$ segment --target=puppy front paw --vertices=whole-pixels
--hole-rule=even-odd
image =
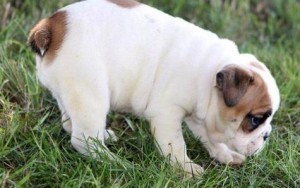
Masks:
[[[185,163],[184,166],[184,171],[188,173],[189,176],[202,175],[204,171],[204,169],[199,165],[192,162],[188,163]]]
[[[227,149],[225,150],[218,151],[214,157],[217,161],[224,164],[235,165],[240,165],[245,161],[246,157],[243,155],[234,151]]]
[[[178,162],[180,161],[173,162],[171,161],[172,166],[176,169],[182,171],[182,170],[186,173],[187,177],[189,177],[198,176],[203,174],[204,170],[201,166],[191,161],[187,162]]]
[[[241,165],[246,159],[245,155],[243,155],[237,152],[231,150],[225,145],[220,145],[219,147],[215,148],[212,156],[214,158],[219,162],[224,164],[235,165]]]
[[[246,159],[246,156],[236,152],[233,152],[231,153],[233,160],[228,164],[233,165],[239,165],[243,164]]]

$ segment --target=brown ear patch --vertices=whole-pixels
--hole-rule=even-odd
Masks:
[[[272,106],[270,97],[268,91],[267,87],[264,82],[262,78],[257,74],[253,72],[254,78],[254,79],[253,83],[249,87],[247,91],[236,107],[235,110],[245,114],[245,115],[249,114],[256,115],[260,114],[260,115],[268,111],[272,110]]]
[[[28,42],[33,51],[42,57],[46,58],[48,61],[52,61],[56,55],[56,51],[60,48],[65,36],[66,32],[66,12],[64,11],[59,11],[61,12],[57,12],[50,17],[42,20],[37,24],[36,24],[30,32]]]
[[[240,99],[238,103],[233,107],[228,107],[225,103],[221,103],[219,107],[220,108],[221,116],[226,121],[231,121],[236,119],[240,117],[241,123],[238,128],[243,132],[248,133],[255,129],[254,125],[251,121],[254,119],[250,119],[253,117],[264,118],[258,121],[263,121],[272,114],[272,108],[271,99],[269,95],[268,89],[264,81],[260,75],[254,72],[250,72],[253,77],[253,81],[248,86],[246,91]],[[221,92],[219,92],[219,100],[224,100]]]
[[[217,88],[219,88],[223,95],[224,101],[227,106],[230,107],[236,106],[246,92],[249,86],[253,83],[254,79],[253,74],[249,71],[245,70],[233,65],[230,65],[225,67],[222,71],[218,72],[216,76]]]
[[[243,132],[248,133],[249,133],[256,129],[259,125],[263,124],[266,119],[272,114],[272,106],[270,97],[268,91],[267,87],[264,82],[262,78],[258,75],[256,73],[254,84],[250,87],[238,106],[236,110],[241,112],[244,114],[244,118],[241,124],[240,123],[240,128]],[[254,120],[256,123],[253,123],[253,120],[253,119],[250,118],[254,118],[258,120]]]
[[[134,0],[106,0],[117,5],[124,8],[132,8],[139,5],[140,3]]]

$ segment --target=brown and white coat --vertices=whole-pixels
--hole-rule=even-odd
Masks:
[[[252,54],[240,54],[234,42],[219,38],[216,34],[198,27],[179,18],[175,18],[149,6],[130,0],[88,0],[73,4],[59,10],[51,16],[41,21],[31,30],[29,42],[36,55],[37,73],[42,84],[50,90],[57,101],[63,116],[63,127],[72,134],[71,141],[72,145],[80,152],[86,154],[89,146],[92,142],[92,138],[96,138],[104,145],[104,141],[108,136],[106,128],[106,115],[111,110],[133,113],[149,120],[152,132],[161,153],[166,156],[170,154],[171,164],[179,164],[186,171],[191,173],[202,172],[203,168],[191,161],[186,153],[186,147],[182,132],[181,125],[184,120],[193,134],[203,142],[211,156],[224,163],[239,164],[243,162],[246,156],[252,155],[262,149],[271,131],[271,120],[279,105],[279,92],[275,81],[266,66],[256,59]]]

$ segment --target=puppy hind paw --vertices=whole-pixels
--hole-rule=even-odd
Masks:
[[[86,138],[80,138],[73,136],[72,135],[71,142],[73,147],[80,153],[86,156],[92,157],[93,159],[102,160],[101,157],[106,157],[110,159],[114,158],[113,157],[113,155],[102,141],[97,138],[90,137]]]
[[[105,137],[104,135],[105,141],[106,142],[117,142],[118,141],[118,137],[115,135],[114,131],[110,129],[106,129],[105,132]]]
[[[62,125],[64,130],[69,134],[73,133],[72,132],[72,125],[71,120],[67,119],[69,120],[65,120],[63,123],[63,125]]]
[[[61,121],[62,121],[62,125],[64,130],[69,134],[73,133],[72,132],[72,123],[70,117],[66,114],[68,113],[63,113]]]

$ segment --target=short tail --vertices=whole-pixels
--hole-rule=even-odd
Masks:
[[[56,52],[60,47],[64,39],[64,38],[66,31],[66,12],[64,11],[59,11],[54,14],[48,18],[42,20],[33,27],[30,32],[28,40],[28,43],[33,51],[42,57],[46,55],[47,54],[49,54],[49,57],[54,57],[54,56]]]
[[[45,53],[48,49],[50,45],[51,41],[51,36],[49,20],[47,19],[43,19],[36,25],[31,29],[29,36],[28,42],[32,50],[36,53],[41,56],[44,56]]]

